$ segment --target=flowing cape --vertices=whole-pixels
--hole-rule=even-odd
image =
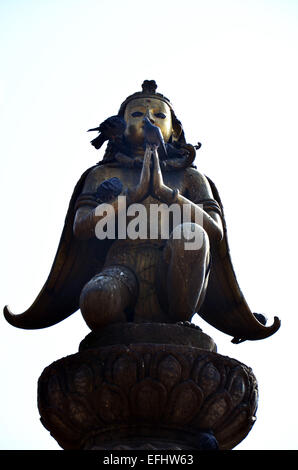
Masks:
[[[214,247],[211,253],[212,263],[206,295],[203,305],[198,313],[205,320],[217,329],[225,333],[234,337],[232,343],[239,343],[246,340],[254,340],[263,339],[270,336],[278,330],[280,326],[280,321],[278,317],[274,317],[273,325],[266,326],[259,322],[250,309],[238,284],[231,259],[230,251],[228,241],[226,222],[222,202],[215,184],[207,177],[214,197],[220,206],[222,213],[222,218],[224,235],[222,241]]]
[[[73,226],[75,214],[75,203],[83,188],[85,180],[90,171],[97,165],[95,165],[84,172],[74,189],[69,205],[63,229],[56,254],[48,277],[42,289],[33,304],[23,313],[14,315],[6,305],[4,308],[4,315],[7,321],[12,325],[19,328],[28,329],[38,329],[51,326],[63,320],[78,310],[80,293],[85,284],[100,270],[104,263],[105,254],[111,242],[106,240],[100,242],[101,246],[99,247],[99,241],[95,239],[85,241],[79,240],[73,235]]]
[[[73,225],[75,213],[75,203],[82,190],[86,177],[96,165],[84,172],[76,186],[70,201],[61,237],[53,264],[48,277],[42,289],[33,304],[23,313],[14,315],[6,305],[4,309],[4,315],[7,321],[15,327],[27,329],[38,329],[51,326],[63,320],[78,310],[80,293],[85,284],[97,273],[102,269],[107,251],[113,242],[109,240],[100,241],[96,239],[84,241],[76,239],[73,233]],[[209,277],[209,281],[205,299],[198,313],[206,321],[217,329],[229,335],[234,337],[232,341],[236,343],[246,340],[256,340],[265,338],[276,332],[280,325],[280,321],[276,316],[272,325],[268,327],[259,322],[249,308],[239,287],[232,264],[228,243],[225,219],[223,214],[224,237],[221,242],[212,249],[212,264]],[[222,204],[216,187],[212,181],[208,178],[214,197],[223,211]]]

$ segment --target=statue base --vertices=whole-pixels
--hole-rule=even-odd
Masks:
[[[111,325],[96,333],[92,332],[81,342],[79,352],[56,361],[44,370],[38,382],[38,405],[42,423],[63,449],[110,450],[174,449],[179,450],[232,449],[244,439],[254,424],[258,397],[257,382],[250,368],[234,359],[217,354],[215,342],[197,327],[188,323],[176,324],[129,323]]]

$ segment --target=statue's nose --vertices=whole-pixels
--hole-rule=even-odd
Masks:
[[[152,124],[154,124],[154,120],[152,115],[149,109],[147,109],[145,116],[146,117],[149,119]]]

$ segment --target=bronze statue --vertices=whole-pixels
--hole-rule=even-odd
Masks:
[[[197,170],[193,164],[198,146],[187,144],[181,122],[177,118],[170,101],[156,90],[155,81],[144,81],[141,91],[129,96],[122,104],[117,115],[107,119],[98,127],[90,130],[100,133],[91,143],[98,150],[106,140],[107,145],[103,159],[84,173],[75,187],[70,203],[57,253],[47,281],[32,306],[22,314],[13,315],[6,306],[4,312],[6,319],[14,326],[27,329],[44,328],[58,323],[80,308],[87,325],[96,331],[111,323],[134,322],[149,322],[170,323],[190,321],[195,312],[219,330],[233,337],[233,342],[266,338],[278,330],[280,322],[276,316],[272,325],[267,327],[263,316],[251,312],[239,288],[231,262],[223,207],[216,187],[212,181]],[[150,238],[151,221],[149,211],[152,205],[160,208],[173,205],[188,208],[190,219],[176,225],[171,218],[169,238],[161,237],[162,222],[157,224],[155,236]],[[140,203],[146,211],[143,221],[147,229],[146,236],[135,238],[123,236],[123,226],[119,221],[123,214],[127,215],[125,228],[134,220],[129,209]],[[109,214],[103,215],[101,208],[112,208],[111,222],[117,217],[114,238],[99,239],[95,228],[109,222]],[[190,242],[191,238],[200,240],[198,249],[186,249],[185,244]]]

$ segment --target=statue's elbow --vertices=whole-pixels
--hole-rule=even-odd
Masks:
[[[217,243],[221,242],[224,236],[224,231],[222,222],[221,217],[220,219],[217,215],[216,219],[213,224],[213,229],[212,233],[213,237],[212,237],[215,242]]]
[[[94,223],[93,212],[88,211],[79,209],[76,214],[74,219],[73,226],[73,233],[75,238],[79,240],[87,240],[93,237],[94,237]]]
[[[221,242],[224,236],[223,228],[222,225],[218,225],[216,224],[210,232],[209,230],[209,235],[210,241],[217,244]]]
[[[73,225],[73,234],[75,238],[79,240],[83,240],[84,239],[82,231],[80,229],[79,225],[75,223]]]
[[[217,236],[217,240],[218,242],[222,241],[224,236],[224,232],[223,229],[222,224],[218,227]]]
[[[73,234],[75,238],[82,241],[87,240],[91,238],[89,231],[87,231],[85,226],[81,223],[78,223],[78,221],[75,221],[73,225]]]

